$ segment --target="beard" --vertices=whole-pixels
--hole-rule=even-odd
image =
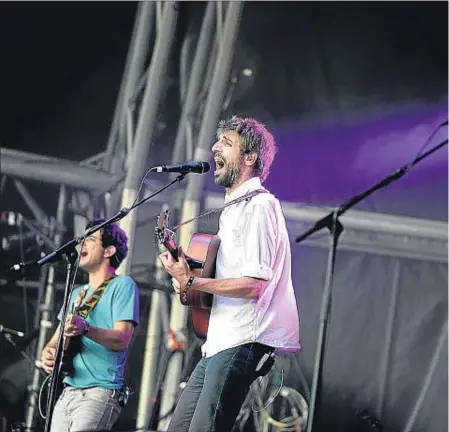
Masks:
[[[231,188],[237,183],[240,178],[241,174],[241,168],[240,163],[236,162],[229,164],[225,161],[224,169],[224,173],[215,176],[214,180],[216,185],[221,186],[225,188]]]

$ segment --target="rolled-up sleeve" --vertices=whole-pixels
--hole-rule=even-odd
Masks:
[[[242,230],[241,235],[243,252],[245,260],[241,268],[241,277],[251,277],[269,281],[273,275],[273,269],[276,251],[276,213],[274,208],[274,204],[269,201],[264,201],[251,206],[251,211],[245,212],[244,220],[242,222]]]

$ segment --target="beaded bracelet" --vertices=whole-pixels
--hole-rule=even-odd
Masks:
[[[194,276],[190,276],[185,286],[182,291],[181,298],[182,303],[187,303],[187,292],[193,283],[195,277]]]

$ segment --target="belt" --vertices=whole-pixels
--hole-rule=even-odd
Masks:
[[[111,389],[98,386],[84,388],[82,387],[76,387],[66,383],[63,383],[63,388],[66,389],[84,390],[88,390],[94,388],[100,388],[103,390],[107,390],[112,391],[112,396],[119,394],[121,394],[125,392],[125,388],[124,387],[115,389]]]

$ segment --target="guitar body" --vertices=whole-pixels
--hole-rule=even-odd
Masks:
[[[62,378],[65,378],[67,376],[73,376],[75,372],[73,364],[73,359],[77,353],[79,353],[81,349],[81,337],[79,336],[69,338],[65,337],[63,339],[63,351],[61,365],[60,373]],[[74,316],[72,315],[68,318],[70,319]]]
[[[208,278],[215,278],[215,268],[216,258],[221,239],[216,235],[197,233],[192,236],[189,244],[187,252],[188,257],[203,263],[203,268],[193,268],[192,272],[194,276]],[[194,331],[197,337],[201,339],[206,339],[213,298],[212,294],[194,290],[187,290],[187,302],[181,301],[183,305],[190,307],[192,323]]]

